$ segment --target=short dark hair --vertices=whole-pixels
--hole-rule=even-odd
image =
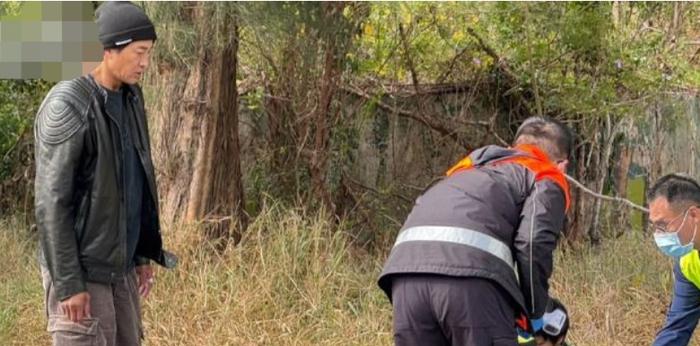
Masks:
[[[649,191],[647,200],[652,201],[657,198],[663,197],[674,207],[679,207],[686,208],[695,205],[700,206],[700,186],[697,181],[689,177],[678,174],[669,174],[659,178]]]
[[[521,124],[516,133],[513,145],[524,144],[532,144],[537,146],[548,154],[551,159],[559,160],[568,158],[571,151],[573,138],[570,129],[562,122],[552,118],[540,116],[534,116],[528,118]]]

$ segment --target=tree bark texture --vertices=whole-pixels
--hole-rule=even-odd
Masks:
[[[247,218],[245,214],[238,129],[238,95],[236,87],[238,40],[238,28],[235,15],[229,15],[229,7],[198,3],[193,9],[192,21],[199,35],[196,63],[191,68],[162,67],[158,78],[162,78],[164,94],[158,110],[159,134],[157,149],[159,162],[163,168],[161,177],[165,198],[164,215],[172,221],[204,222],[209,237],[232,239],[237,243],[247,223]],[[210,22],[213,11],[227,11],[223,21],[214,24]],[[213,43],[215,35],[223,38],[222,43]]]

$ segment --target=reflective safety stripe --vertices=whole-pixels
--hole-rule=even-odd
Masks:
[[[438,241],[447,242],[465,245],[477,248],[495,256],[507,263],[511,267],[515,267],[510,249],[505,243],[487,234],[464,228],[444,226],[418,226],[409,228],[401,232],[398,236],[394,246],[397,246],[402,243],[413,241]]]

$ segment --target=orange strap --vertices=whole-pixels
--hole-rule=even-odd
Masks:
[[[467,156],[461,160],[455,165],[447,171],[446,175],[449,176],[453,175],[453,174],[463,170],[469,169],[473,167],[472,159],[468,156]]]
[[[492,164],[516,163],[526,168],[535,174],[535,180],[540,181],[544,179],[548,179],[554,182],[564,191],[566,203],[566,209],[568,210],[571,202],[569,186],[565,176],[547,156],[547,155],[534,145],[521,144],[515,147],[515,149],[529,154],[532,156],[515,156],[496,161]],[[467,156],[447,171],[447,177],[461,171],[473,168],[474,166],[471,158]]]

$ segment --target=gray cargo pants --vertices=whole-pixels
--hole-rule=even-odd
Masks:
[[[133,271],[117,282],[112,284],[87,283],[87,289],[90,296],[92,318],[87,318],[77,323],[71,321],[60,311],[60,303],[55,296],[50,275],[47,269],[42,266],[41,271],[45,295],[45,303],[48,322],[47,331],[51,333],[54,346],[137,346],[141,344],[142,334],[141,315],[136,272]]]
[[[508,295],[498,284],[486,279],[466,277],[453,277],[437,275],[407,274],[392,277],[392,301],[394,316],[394,336],[396,346],[426,346],[457,345],[480,346],[517,346],[517,335],[515,329],[515,312]]]

